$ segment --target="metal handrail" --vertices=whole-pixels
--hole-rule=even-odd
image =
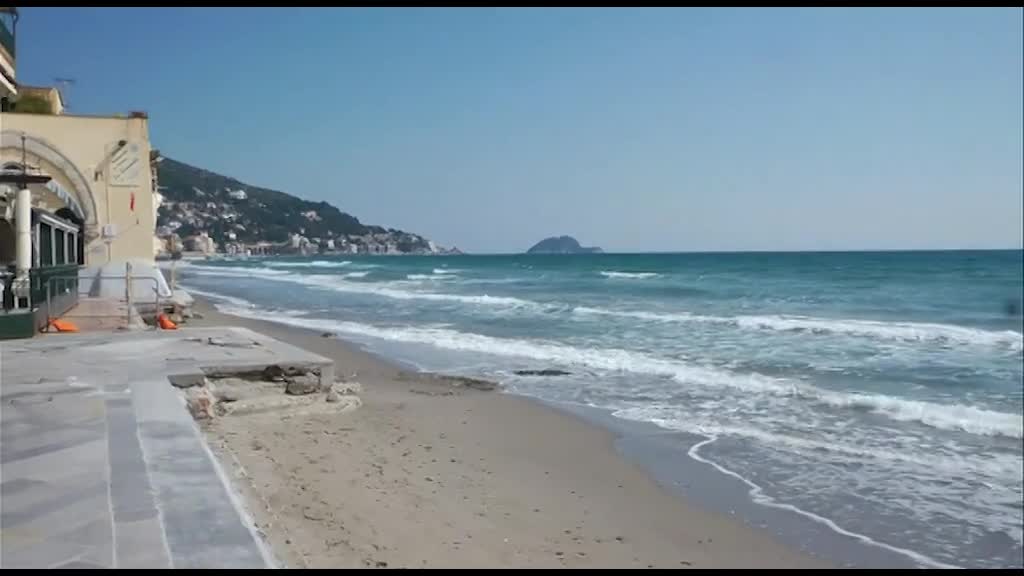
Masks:
[[[52,320],[51,312],[52,282],[56,280],[78,280],[76,287],[77,295],[88,294],[89,290],[84,292],[79,288],[82,280],[101,280],[108,279],[125,281],[127,309],[126,323],[130,326],[132,317],[133,301],[132,294],[134,281],[148,281],[153,283],[153,290],[155,295],[154,328],[159,330],[160,300],[159,283],[158,279],[151,276],[136,277],[129,274],[124,275],[100,275],[84,277],[78,276],[52,276],[47,279],[46,290],[46,321],[45,330],[48,331]]]

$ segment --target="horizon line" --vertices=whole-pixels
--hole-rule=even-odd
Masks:
[[[887,248],[865,249],[745,249],[671,250],[644,250],[618,251],[604,250],[599,253],[581,253],[577,254],[569,253],[529,254],[543,256],[588,255],[596,256],[607,255],[664,254],[736,254],[759,253],[773,254],[792,253],[895,253],[918,252],[943,252],[1024,251],[1024,246],[1016,247],[952,248]],[[510,251],[506,252],[486,251],[475,252],[461,249],[464,255],[526,255],[527,251]]]

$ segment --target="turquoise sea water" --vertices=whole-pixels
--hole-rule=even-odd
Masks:
[[[543,256],[383,257],[319,257],[210,261],[189,265],[185,287],[213,298],[225,311],[336,332],[383,354],[430,369],[498,378],[511,391],[552,401],[606,408],[621,417],[707,437],[696,455],[757,485],[761,504],[790,507],[879,547],[897,551],[920,565],[1022,566],[1022,413],[1022,251],[957,252],[674,254]],[[522,377],[514,370],[556,368],[572,372],[562,377]]]

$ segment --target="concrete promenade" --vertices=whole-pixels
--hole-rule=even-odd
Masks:
[[[160,331],[42,336],[29,340],[3,342],[0,351],[0,568],[161,568],[227,568],[270,567],[274,565],[241,502],[206,445],[171,378],[200,378],[204,373],[258,370],[270,365],[316,367],[324,381],[334,382],[331,361],[243,328],[225,327]]]

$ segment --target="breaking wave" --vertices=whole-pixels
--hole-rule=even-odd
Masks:
[[[610,278],[625,279],[645,279],[659,276],[659,274],[651,272],[631,272],[609,271],[601,271],[600,275]]]
[[[735,389],[748,393],[763,394],[822,404],[835,408],[865,410],[899,421],[914,421],[933,428],[958,431],[985,436],[1002,436],[1019,439],[1024,435],[1024,424],[1019,414],[998,412],[960,404],[942,404],[875,394],[848,393],[821,389],[801,381],[780,379],[755,373],[738,374],[721,369],[692,365],[647,354],[619,349],[580,348],[548,341],[500,338],[436,327],[380,327],[354,322],[275,315],[273,321],[320,330],[328,330],[389,341],[429,345],[444,349],[534,360],[565,366],[580,366],[608,372],[625,372],[673,378],[679,384]],[[231,311],[243,315],[257,315],[252,307]],[[471,301],[490,302],[494,297],[464,297],[484,300]],[[449,299],[455,295],[432,295]],[[404,298],[410,294],[397,291]],[[525,304],[521,302],[507,302],[511,304]]]
[[[729,325],[749,329],[820,334],[835,334],[891,340],[917,342],[941,342],[971,345],[1005,347],[1018,352],[1024,350],[1024,335],[1014,331],[992,331],[946,324],[902,322],[887,322],[867,320],[818,318],[802,316],[748,316],[722,317],[690,314],[685,312],[657,312],[612,310],[580,306],[573,309],[573,313],[587,315],[602,315],[632,318],[656,322],[696,322]]]
[[[351,265],[352,261],[330,261],[316,260],[318,261],[304,262],[270,261],[266,263],[268,266],[276,268],[339,268]]]

